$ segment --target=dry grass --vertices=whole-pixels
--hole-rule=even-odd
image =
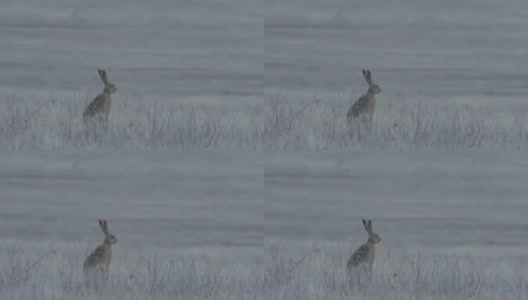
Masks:
[[[63,101],[57,100],[36,102],[19,100],[15,93],[0,97],[0,149],[9,150],[90,149],[174,150],[185,149],[240,150],[337,150],[350,149],[405,150],[428,149],[524,150],[528,148],[528,128],[525,111],[513,107],[509,110],[480,105],[423,104],[417,101],[393,102],[386,100],[378,105],[372,129],[359,123],[350,130],[346,125],[345,116],[350,103],[349,99],[315,99],[308,101],[293,101],[276,94],[265,94],[263,107],[255,106],[236,109],[213,105],[199,105],[182,103],[173,105],[131,105],[124,100],[115,104],[112,110],[108,132],[100,129],[86,133],[83,128],[80,116],[84,107],[82,101]]]
[[[264,252],[264,266],[254,262],[240,262],[236,264],[221,263],[211,257],[179,258],[163,257],[155,254],[121,252],[113,264],[107,281],[100,280],[97,284],[89,284],[84,277],[80,262],[84,253],[78,249],[51,251],[39,256],[26,255],[23,249],[14,245],[4,246],[0,262],[0,298],[5,299],[226,299],[500,299],[523,299],[527,292],[528,266],[526,260],[509,257],[485,258],[468,255],[439,255],[416,252],[395,254],[391,252],[380,252],[372,274],[358,272],[355,276],[347,277],[344,266],[349,253],[340,247],[297,249],[292,254],[279,244],[272,244]]]
[[[241,114],[232,111],[226,107],[210,105],[178,104],[172,106],[144,105],[131,105],[124,101],[115,104],[112,109],[108,130],[101,128],[84,130],[81,117],[84,106],[80,101],[69,102],[56,100],[46,101],[39,104],[20,100],[14,93],[0,98],[0,149],[17,150],[82,149],[123,149],[152,150],[175,149],[223,149],[258,150],[261,145],[259,134],[261,122],[257,108],[249,108]]]
[[[331,150],[350,149],[405,150],[428,149],[482,149],[519,150],[528,148],[528,126],[526,122],[526,112],[513,109],[507,111],[479,105],[466,105],[448,104],[436,105],[430,104],[426,105],[419,102],[403,102],[393,103],[387,100],[378,104],[372,128],[358,122],[353,128],[349,129],[345,121],[346,112],[350,106],[350,101],[344,98],[326,99],[317,99],[310,101],[293,101],[277,94],[266,95],[266,113],[264,123],[265,148],[272,150]]]
[[[220,299],[247,298],[257,292],[252,289],[259,286],[261,279],[255,263],[243,265],[224,265],[209,257],[177,258],[162,256],[152,253],[147,254],[119,252],[112,263],[110,273],[106,279],[103,275],[97,278],[86,277],[82,270],[82,260],[87,253],[74,248],[66,250],[53,250],[40,257],[34,257],[27,255],[22,247],[12,244],[3,248],[0,257],[0,298],[5,299],[163,299]]]

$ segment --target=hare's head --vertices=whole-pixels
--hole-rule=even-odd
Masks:
[[[382,91],[379,85],[373,82],[371,72],[370,70],[364,70],[366,69],[362,70],[363,74],[363,75],[369,86],[368,91],[368,93],[374,94],[378,94]]]
[[[99,220],[99,224],[101,229],[105,235],[105,238],[104,243],[110,245],[115,244],[119,241],[118,240],[115,235],[109,233],[108,228],[107,221],[105,220]]]
[[[104,84],[104,92],[109,93],[116,93],[117,91],[117,87],[108,80],[107,76],[106,71],[102,69],[98,69],[98,72],[100,77]]]
[[[382,240],[381,239],[378,234],[374,233],[372,229],[372,221],[370,220],[367,221],[363,219],[363,224],[369,236],[368,241],[370,243],[374,243],[372,244],[378,243]]]

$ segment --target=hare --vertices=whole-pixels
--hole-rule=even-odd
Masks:
[[[347,113],[347,122],[349,127],[356,117],[360,117],[364,123],[368,114],[368,120],[370,126],[372,124],[373,116],[375,109],[376,102],[375,95],[381,93],[381,88],[377,84],[373,82],[370,70],[366,70],[362,70],[364,78],[368,84],[368,89],[367,93],[362,95],[351,107]]]
[[[101,270],[104,266],[104,272],[108,273],[112,255],[112,250],[111,245],[115,244],[119,241],[114,235],[109,233],[108,229],[107,220],[99,220],[99,224],[101,229],[105,236],[104,242],[97,247],[86,259],[84,263],[83,268],[86,272],[95,268]]]
[[[98,121],[103,123],[106,129],[108,124],[108,119],[111,108],[111,94],[116,93],[117,89],[115,85],[109,82],[106,73],[106,71],[102,69],[98,69],[99,76],[104,84],[104,88],[102,93],[97,95],[86,108],[83,113],[83,123],[86,124],[90,121],[94,122],[93,118],[97,117]]]
[[[355,268],[361,265],[368,263],[368,268],[370,273],[372,270],[372,266],[374,261],[375,253],[375,244],[380,242],[381,240],[378,234],[374,233],[372,229],[372,221],[368,219],[368,222],[363,219],[363,224],[369,236],[367,242],[359,247],[349,259],[347,263],[347,268],[348,274]]]

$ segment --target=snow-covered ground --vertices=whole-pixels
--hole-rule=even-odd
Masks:
[[[417,1],[282,0],[154,1],[4,0],[0,10],[0,299],[526,299],[528,276],[527,169],[527,155],[510,150],[528,150],[527,108],[528,2],[520,0]],[[117,238],[109,281],[94,287],[86,285],[81,270],[83,259],[103,238],[96,221],[105,217]],[[114,96],[107,133],[84,133],[80,118],[85,105],[103,88],[95,69],[104,67],[119,90]],[[369,68],[381,88],[372,130],[346,128],[345,115],[350,105],[366,88],[360,69]],[[351,252],[367,239],[360,219],[370,218],[381,237],[372,278],[346,279],[344,266]]]
[[[528,207],[526,203],[528,167],[526,154],[506,152],[372,151],[278,154],[270,154],[265,167],[266,207],[265,211],[266,261],[266,275],[271,278],[275,299],[363,298],[368,299],[467,299],[471,298],[486,299],[502,298],[523,300],[526,296],[526,283],[528,279],[526,249],[528,245]],[[383,239],[377,246],[377,254],[372,282],[353,280],[350,287],[344,277],[344,266],[350,254],[368,237],[361,223],[362,217],[372,219],[374,230]]]
[[[526,149],[528,76],[527,70],[528,52],[528,3],[522,0],[507,0],[503,2],[471,0],[467,1],[364,1],[272,0],[268,2],[265,24],[265,107],[270,112],[264,123],[269,129],[267,147],[276,150],[365,149],[509,149]],[[383,89],[377,97],[374,130],[370,135],[356,132],[352,137],[347,132],[344,121],[346,113],[354,101],[368,89],[361,72],[365,68],[371,69],[374,79]]]
[[[0,163],[0,299],[67,299],[83,297],[123,299],[129,297],[168,299],[197,299],[225,295],[225,299],[246,293],[230,285],[242,281],[244,286],[260,276],[257,267],[263,263],[263,173],[262,158],[252,153],[137,153],[92,151],[94,152],[29,152],[3,153]],[[114,245],[111,282],[98,290],[87,289],[82,278],[82,263],[91,250],[104,239],[96,221],[101,218],[107,219],[111,231],[120,240]]]
[[[263,154],[239,153],[124,153],[94,151],[90,152],[28,152],[4,154],[0,163],[0,210],[1,214],[0,297],[30,299],[33,292],[67,298],[83,295],[106,298],[147,297],[152,293],[161,299],[217,298],[298,299],[350,296],[377,298],[390,294],[402,299],[440,297],[492,299],[500,295],[522,299],[528,277],[525,249],[528,245],[526,200],[528,171],[525,154],[493,152],[376,152],[273,153]],[[84,285],[81,270],[82,260],[103,237],[95,221],[105,217],[119,241],[115,248],[110,282],[94,291]],[[361,218],[372,218],[376,232],[381,236],[372,282],[356,282],[349,286],[344,271],[346,261],[353,250],[366,240]]]
[[[269,150],[372,149],[459,149],[516,150],[528,148],[526,93],[528,50],[527,22],[528,8],[524,0],[509,0],[498,3],[490,1],[395,1],[355,3],[348,1],[244,1],[234,0],[179,2],[157,0],[146,3],[125,1],[100,2],[19,0],[6,3],[0,13],[0,67],[7,71],[0,74],[0,149],[34,150],[63,149],[120,149],[151,150],[164,149]],[[114,96],[109,132],[95,141],[83,137],[80,116],[85,106],[102,89],[96,70],[103,66],[119,90]],[[348,134],[345,124],[345,114],[351,104],[367,88],[360,71],[368,67],[384,91],[377,98],[374,131]]]
[[[0,149],[29,150],[68,149],[204,149],[255,149],[261,147],[257,130],[261,124],[263,88],[263,16],[262,3],[258,1],[226,0],[210,1],[176,1],[156,0],[147,2],[123,0],[109,1],[21,0],[11,1],[3,2],[0,11],[0,118]],[[113,99],[109,133],[94,143],[82,137],[81,116],[85,106],[104,88],[97,74],[97,68],[106,68],[110,81],[119,88]]]

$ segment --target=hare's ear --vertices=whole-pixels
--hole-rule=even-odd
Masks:
[[[372,232],[372,221],[370,220],[368,220],[368,228],[369,232]]]
[[[363,220],[363,224],[367,232],[369,232],[369,229],[367,221],[364,219]]]
[[[108,82],[106,74],[106,71],[103,69],[98,69],[99,75],[101,79],[104,83],[107,83]]]
[[[370,70],[363,70],[363,74],[366,81],[370,86],[372,83],[372,79]]]
[[[103,232],[103,233],[107,234],[108,232],[108,228],[106,220],[99,220],[99,222],[101,229]]]
[[[365,69],[363,69],[362,72],[364,77],[368,84],[369,83],[370,85],[370,81],[369,77],[370,79],[369,71]]]

